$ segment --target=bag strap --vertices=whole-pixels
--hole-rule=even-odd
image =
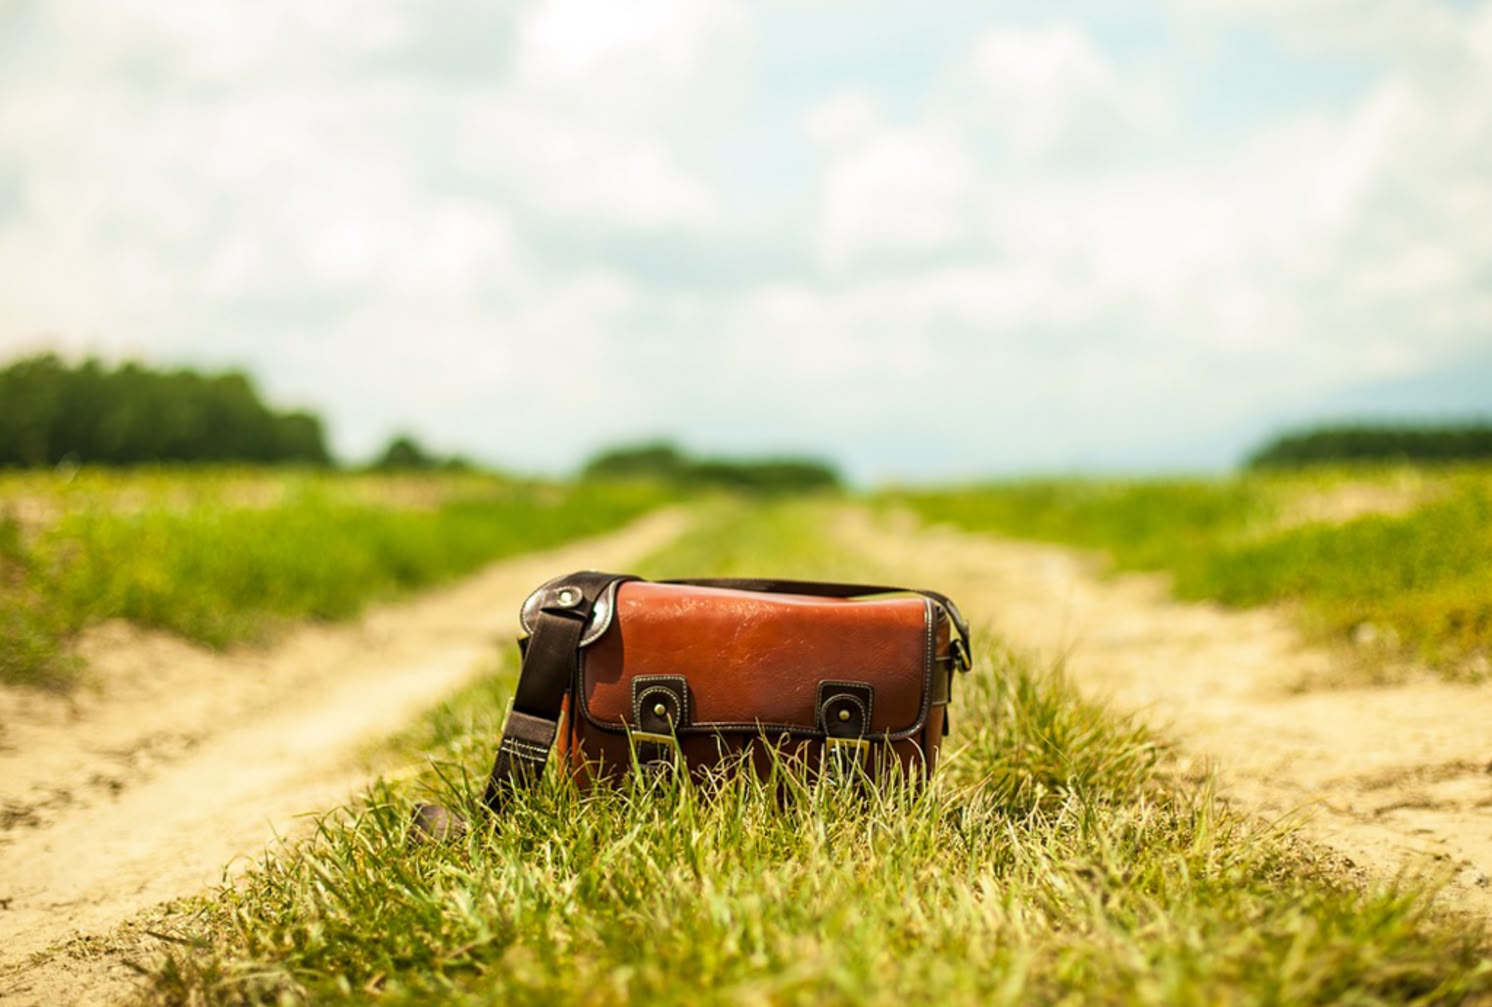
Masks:
[[[498,815],[516,790],[530,788],[539,782],[555,739],[562,706],[578,665],[579,642],[599,599],[616,583],[639,580],[636,576],[583,571],[550,580],[538,589],[538,613],[523,650],[523,658],[512,710],[508,716],[482,803]],[[945,608],[958,634],[951,645],[955,669],[969,671],[971,660],[967,623],[952,600],[938,592],[880,585],[776,579],[725,578],[668,579],[657,583],[838,598],[851,598],[877,594],[914,593],[932,600]]]
[[[540,780],[555,738],[564,698],[577,666],[580,638],[592,616],[596,602],[614,583],[638,579],[629,575],[584,571],[553,579],[539,588],[538,616],[525,646],[519,680],[482,803],[498,814],[515,791],[533,787]]]

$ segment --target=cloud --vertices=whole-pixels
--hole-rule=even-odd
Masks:
[[[635,0],[624,5],[598,3],[593,0],[549,0],[532,6],[520,21],[515,77],[517,88],[584,118],[654,125],[697,115],[699,90],[716,80],[719,67],[749,37],[749,10],[737,0]]]
[[[860,259],[890,253],[920,253],[944,251],[957,245],[968,234],[970,203],[974,195],[974,163],[961,138],[932,123],[900,128],[883,122],[865,97],[846,93],[810,112],[805,126],[824,146],[826,159],[819,182],[817,219],[820,260],[831,270],[841,270]]]
[[[329,402],[348,451],[367,452],[393,405],[411,395],[404,422],[447,427],[439,417],[475,383],[512,373],[561,373],[546,354],[558,356],[573,388],[620,383],[606,339],[629,306],[630,282],[605,271],[549,270],[534,261],[529,232],[557,220],[621,234],[700,228],[717,212],[711,185],[688,164],[685,139],[657,126],[674,120],[687,132],[688,94],[720,70],[709,47],[733,44],[740,25],[729,4],[648,5],[627,19],[625,39],[601,23],[616,13],[592,9],[602,30],[567,48],[560,37],[582,12],[570,2],[526,4],[508,24],[488,23],[487,73],[448,74],[417,62],[455,49],[439,14],[410,3],[384,6],[202,3],[189,10],[157,0],[108,6],[60,3],[11,12],[29,33],[26,65],[10,64],[15,85],[0,93],[0,160],[12,166],[18,198],[9,214],[0,206],[0,347],[31,347],[40,338],[79,350],[253,365],[271,386],[294,399]],[[516,415],[533,416],[538,390],[564,397],[557,383],[513,378]],[[439,382],[402,384],[414,356],[427,361],[454,397],[435,390]],[[585,95],[611,95],[617,102],[579,100]]]
[[[521,96],[501,93],[469,97],[455,107],[451,132],[453,171],[465,181],[489,184],[510,195],[528,211],[563,221],[580,221],[593,228],[643,232],[694,231],[717,223],[721,211],[710,183],[688,167],[662,135],[618,127],[600,119],[563,117],[526,103]]]
[[[414,427],[439,447],[555,470],[615,437],[669,432],[701,446],[770,444],[834,450],[859,474],[919,474],[1158,458],[1180,436],[1256,423],[1354,384],[1440,367],[1486,342],[1492,320],[1492,190],[1492,123],[1472,96],[1492,92],[1492,4],[1464,12],[1420,0],[1169,3],[1139,43],[1100,18],[978,14],[976,31],[928,33],[929,14],[862,28],[850,13],[791,59],[774,56],[773,10],[731,0],[529,1],[495,10],[481,4],[194,4],[133,0],[105,6],[62,1],[0,11],[0,267],[0,346],[56,345],[254,368],[275,395],[325,409],[345,453],[366,456],[395,427]],[[1198,99],[1242,27],[1265,53],[1289,51],[1307,67],[1344,52],[1370,69],[1326,102],[1277,91],[1240,117]],[[854,58],[904,33],[927,66]],[[790,72],[803,51],[814,53],[814,74]]]
[[[1068,171],[1102,159],[1108,153],[1134,143],[1136,133],[1148,133],[1165,114],[1163,99],[1140,81],[1124,79],[1089,36],[1073,24],[1060,23],[1034,28],[1000,28],[982,34],[957,73],[962,100],[967,102],[971,128],[991,129],[1007,160],[1036,171],[1060,162]]]

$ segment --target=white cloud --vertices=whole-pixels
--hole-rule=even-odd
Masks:
[[[1069,463],[1189,429],[1221,428],[1365,379],[1413,373],[1486,343],[1492,319],[1492,161],[1492,121],[1475,97],[1492,92],[1492,4],[1464,14],[1418,0],[1176,3],[1191,29],[1224,34],[1245,23],[1309,61],[1329,49],[1369,62],[1377,75],[1336,103],[1280,107],[1204,136],[1181,92],[1205,66],[1121,57],[1103,32],[1078,21],[1018,26],[990,17],[912,87],[905,66],[828,72],[860,43],[851,13],[805,72],[779,51],[759,9],[736,1],[523,2],[467,40],[423,4],[172,4],[40,4],[26,57],[0,69],[0,347],[29,346],[45,332],[70,346],[253,366],[274,393],[326,409],[347,452],[368,453],[394,424],[415,427],[437,443],[553,469],[614,436],[665,431],[744,444],[822,437],[860,472]],[[762,173],[788,194],[768,213],[732,200],[732,175]]]
[[[1467,56],[1485,43],[1490,6],[1432,66],[1398,66],[1346,114],[1295,113],[1258,127],[1233,145],[1184,149],[1178,124],[1155,95],[1153,83],[1124,76],[1102,57],[1096,44],[1071,27],[994,31],[975,40],[965,70],[989,105],[946,103],[911,123],[890,125],[871,114],[863,98],[841,98],[818,109],[808,126],[827,146],[818,238],[831,267],[901,253],[907,266],[898,278],[876,275],[873,290],[839,287],[837,296],[873,303],[861,322],[890,319],[913,339],[944,324],[953,312],[990,336],[1084,329],[1074,363],[1105,353],[1104,341],[1150,347],[1189,368],[1203,384],[1245,354],[1258,366],[1257,394],[1298,393],[1413,370],[1475,347],[1491,326],[1483,280],[1492,268],[1492,232],[1467,223],[1492,217],[1492,122],[1467,95],[1492,92],[1492,66]],[[1062,155],[1118,124],[1110,139],[1180,151],[1160,162],[1140,156],[1071,160]],[[970,166],[980,130],[993,128],[1005,145]],[[923,160],[872,156],[901,143],[921,153]],[[1415,37],[1445,40],[1438,12]],[[1130,357],[1154,372],[1160,357]],[[969,243],[969,220],[977,219],[978,242]],[[1409,17],[1401,5],[1380,16]]]
[[[720,211],[713,187],[683,162],[664,135],[616,127],[600,119],[576,119],[553,115],[508,93],[475,96],[456,104],[454,156],[462,171],[472,177],[482,178],[507,191],[530,211],[586,225],[647,232],[700,229],[718,222]]]
[[[1056,161],[1070,169],[1092,163],[1110,151],[1135,143],[1136,135],[1153,129],[1166,115],[1161,97],[1138,81],[1122,79],[1095,43],[1077,26],[1061,23],[1037,28],[1001,28],[984,33],[976,41],[958,76],[963,99],[970,104],[972,126],[993,129],[1009,160],[1037,169]]]
[[[520,25],[514,82],[523,90],[586,116],[612,121],[622,116],[634,122],[655,123],[690,115],[697,107],[698,89],[710,85],[721,63],[728,63],[749,36],[749,13],[740,0],[632,0],[624,5],[597,0],[546,0],[528,10]]]
[[[885,254],[937,252],[955,246],[968,232],[975,186],[974,162],[959,137],[929,123],[909,128],[886,125],[869,117],[866,112],[840,101],[810,113],[809,128],[828,144],[818,192],[818,244],[822,261],[832,270],[841,270],[857,261]]]

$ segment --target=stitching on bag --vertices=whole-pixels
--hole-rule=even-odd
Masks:
[[[547,760],[548,750],[524,741],[510,738],[504,738],[499,747],[522,757],[537,760]]]

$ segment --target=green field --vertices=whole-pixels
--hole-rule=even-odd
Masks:
[[[584,795],[553,775],[496,829],[484,824],[454,843],[410,845],[406,828],[415,802],[436,800],[485,822],[476,806],[517,670],[508,648],[488,675],[391,742],[377,762],[393,768],[354,805],[327,813],[313,834],[274,852],[230,887],[177,904],[159,926],[172,952],[149,975],[143,1001],[156,1004],[387,1003],[517,1004],[586,1003],[892,1004],[923,998],[960,1003],[1460,1003],[1492,1000],[1491,938],[1482,924],[1432,911],[1433,881],[1362,882],[1339,862],[1281,829],[1228,811],[1201,781],[1176,775],[1164,743],[1137,722],[1087,701],[1056,671],[1001,648],[993,625],[976,625],[979,664],[956,684],[953,733],[933,785],[866,796],[851,789],[741,778],[709,795],[668,780]],[[0,479],[0,607],[6,680],[30,687],[68,683],[70,638],[103,619],[123,618],[218,646],[262,641],[300,620],[346,618],[372,602],[466,573],[487,561],[613,528],[673,499],[647,485],[538,485],[479,475],[363,476],[220,469],[195,472],[32,474]],[[1168,570],[1180,594],[1243,604],[1289,601],[1316,633],[1349,637],[1372,624],[1395,655],[1413,654],[1466,678],[1488,651],[1488,513],[1492,473],[1471,469],[1432,474],[1407,470],[1247,477],[1216,482],[1046,482],[876,496],[875,506],[912,509],[926,520],[1108,551],[1116,568]],[[698,517],[690,532],[636,568],[642,575],[772,575],[884,581],[898,576],[832,546],[835,503],[686,501]]]
[[[1105,552],[1117,570],[1160,570],[1171,574],[1177,596],[1241,606],[1279,603],[1291,606],[1309,632],[1321,639],[1353,643],[1380,662],[1407,659],[1428,664],[1451,678],[1478,680],[1488,677],[1492,641],[1492,471],[1485,466],[1441,469],[1381,468],[1250,475],[1211,481],[1037,481],[889,494],[882,502],[911,508],[923,520],[967,529],[1075,545]]]
[[[406,760],[431,759],[423,773],[374,784],[365,803],[325,816],[315,835],[272,856],[233,887],[179,909],[169,923],[176,951],[150,982],[153,1003],[762,1004],[1033,1003],[1455,1003],[1492,995],[1487,936],[1478,926],[1433,918],[1426,889],[1408,882],[1359,891],[1334,864],[1283,834],[1230,814],[1202,788],[1167,777],[1158,741],[1134,723],[1084,701],[1055,673],[998,650],[986,631],[975,671],[958,682],[951,750],[932,787],[867,796],[852,789],[794,787],[784,804],[773,787],[743,778],[709,796],[667,781],[584,795],[553,776],[495,829],[483,826],[450,844],[410,845],[405,828],[415,801],[432,799],[473,813],[514,678],[512,659],[395,743]],[[695,531],[639,568],[644,574],[761,572],[817,577],[882,576],[826,546],[825,513],[811,505],[719,508]]]
[[[336,620],[354,616],[370,603],[471,572],[483,563],[617,527],[665,501],[661,489],[640,484],[600,487],[534,484],[475,474],[355,476],[310,472],[288,475],[261,470],[208,469],[118,472],[32,473],[0,477],[0,630],[7,645],[0,652],[0,682],[58,688],[74,684],[82,670],[68,654],[68,641],[90,625],[116,618],[169,631],[214,647],[265,640],[294,620]]]

